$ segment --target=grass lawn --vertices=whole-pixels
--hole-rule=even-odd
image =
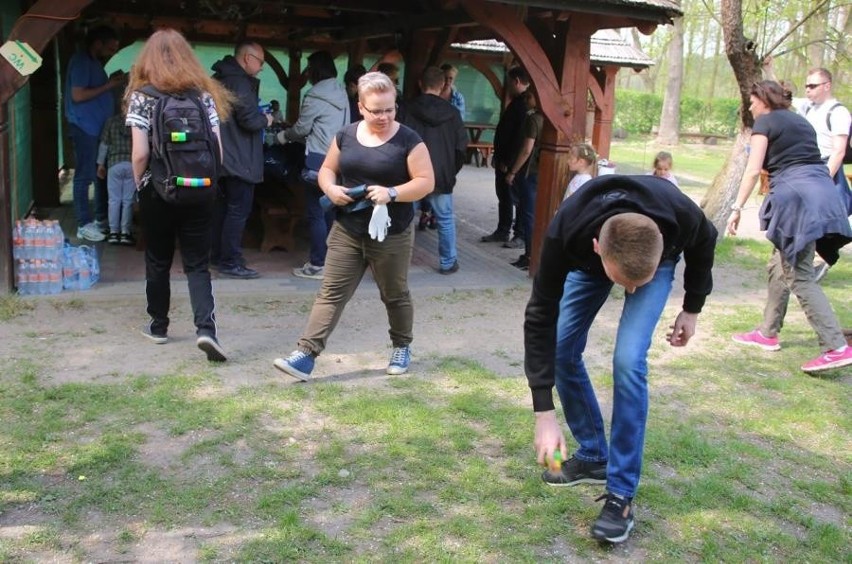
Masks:
[[[796,305],[792,305],[780,353],[738,349],[727,335],[752,328],[761,315],[753,300],[721,299],[709,303],[699,322],[704,339],[676,352],[657,338],[650,352],[651,407],[642,484],[636,502],[637,527],[629,542],[615,548],[590,540],[587,528],[600,510],[598,487],[550,488],[542,483],[532,457],[532,417],[525,379],[501,376],[463,358],[431,358],[406,377],[357,379],[297,385],[226,386],[212,365],[180,366],[159,374],[142,369],[134,377],[48,386],[42,350],[4,360],[0,383],[0,561],[7,562],[167,559],[209,562],[516,562],[613,561],[852,562],[852,416],[849,372],[810,378],[797,370],[798,363],[816,354],[815,339]],[[743,295],[763,292],[760,273],[770,251],[767,242],[727,239],[720,244],[719,265],[742,286]],[[832,270],[824,285],[845,326],[852,325],[848,286],[852,270],[847,259]],[[25,325],[31,312],[15,297],[0,298],[1,323]],[[594,380],[607,406],[612,379],[603,368]],[[193,547],[191,553],[167,553],[171,542]],[[663,319],[674,319],[676,304],[671,304]]]
[[[731,150],[731,141],[719,141],[718,145],[708,145],[698,142],[682,143],[676,147],[657,145],[652,136],[631,135],[627,140],[612,140],[610,159],[617,164],[617,172],[627,174],[639,174],[651,171],[654,158],[658,151],[664,150],[672,154],[674,163],[673,171],[679,182],[682,189],[694,197],[701,197],[723,165]]]

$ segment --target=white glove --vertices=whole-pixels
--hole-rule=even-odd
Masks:
[[[391,220],[389,217],[387,206],[383,204],[379,205],[374,205],[368,231],[371,238],[380,242],[381,242],[385,239],[388,229],[391,224]]]

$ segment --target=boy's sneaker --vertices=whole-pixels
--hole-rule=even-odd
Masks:
[[[410,347],[406,346],[401,347],[394,347],[393,351],[390,358],[386,373],[390,375],[398,375],[405,374],[408,370],[410,363]]]
[[[198,348],[206,353],[207,359],[208,361],[217,362],[225,362],[227,358],[223,349],[216,338],[216,337],[208,335],[202,335],[197,338],[196,344]]]
[[[77,229],[77,239],[83,239],[94,242],[100,242],[104,240],[105,236],[101,231],[96,222],[91,222]]]
[[[835,369],[849,365],[852,365],[852,347],[846,345],[841,351],[840,349],[826,352],[820,356],[804,364],[801,368],[804,372],[811,373]]]
[[[144,327],[141,331],[142,334],[156,344],[164,344],[168,342],[168,336],[164,333],[161,334],[152,332],[150,325]]]
[[[312,263],[308,262],[301,267],[293,269],[293,274],[298,277],[321,280],[324,275],[324,266],[314,266]]]
[[[273,363],[276,368],[302,381],[308,381],[311,377],[311,373],[315,364],[315,358],[311,353],[307,353],[299,350],[295,350],[286,358],[276,358]]]
[[[738,343],[752,346],[756,346],[767,351],[777,351],[781,349],[778,337],[765,337],[757,328],[752,331],[747,333],[733,335],[732,340]]]
[[[135,246],[136,242],[135,237],[130,233],[121,233],[120,237],[120,241],[119,241],[121,245],[130,246]]]
[[[599,516],[591,528],[591,536],[598,540],[614,543],[620,543],[626,540],[634,527],[634,519],[631,500],[617,496],[609,492],[596,499],[596,501],[605,500],[604,506]]]
[[[563,462],[561,468],[561,472],[553,472],[547,469],[542,475],[543,481],[552,486],[572,486],[580,484],[598,484],[602,485],[606,484],[606,478],[607,462],[596,462],[579,460],[573,456],[568,460]]]
[[[112,245],[116,245],[120,243],[121,239],[119,233],[112,232],[108,235],[107,239],[107,243]]]

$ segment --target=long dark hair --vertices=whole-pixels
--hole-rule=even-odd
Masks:
[[[761,100],[766,106],[772,110],[781,109],[787,109],[791,106],[792,98],[792,93],[788,90],[784,89],[779,83],[769,80],[766,80],[755,83],[751,88],[750,95],[754,96]]]

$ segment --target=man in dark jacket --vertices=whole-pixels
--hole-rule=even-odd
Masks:
[[[429,67],[424,70],[420,80],[421,95],[407,103],[401,121],[419,134],[426,145],[432,161],[435,177],[435,190],[425,198],[431,203],[432,212],[436,219],[438,232],[439,270],[440,274],[452,274],[459,269],[456,247],[456,234],[453,207],[452,191],[456,183],[456,176],[463,164],[466,152],[468,137],[459,113],[450,103],[439,97],[444,84],[444,72],[435,67]]]
[[[481,242],[508,242],[513,220],[513,211],[515,204],[512,192],[512,183],[507,181],[506,176],[520,151],[524,138],[522,128],[527,112],[527,108],[522,95],[529,87],[530,81],[528,73],[521,67],[514,67],[508,71],[507,87],[513,99],[503,112],[495,130],[492,165],[495,169],[495,187],[498,200],[498,226],[494,232],[481,238]],[[514,237],[519,243],[519,247],[523,245],[523,235],[520,223],[520,219],[516,219]],[[516,171],[518,179],[525,177],[526,169]]]
[[[258,106],[259,81],[256,77],[262,69],[264,62],[263,48],[255,42],[245,41],[236,46],[234,56],[228,55],[213,65],[214,78],[223,84],[236,98],[231,117],[222,124],[221,131],[224,157],[223,174],[219,181],[222,197],[219,201],[213,223],[212,261],[218,263],[220,273],[233,278],[244,279],[256,278],[259,274],[254,270],[246,267],[241,245],[245,224],[251,210],[255,185],[263,180],[263,130],[271,125],[273,116],[260,113]]]
[[[658,177],[609,175],[592,179],[564,202],[548,228],[525,320],[525,370],[531,391],[535,416],[535,447],[538,463],[552,465],[557,450],[564,461],[567,454],[565,439],[557,421],[552,394],[555,384],[567,423],[579,447],[571,458],[542,475],[550,485],[569,486],[583,483],[606,484],[605,505],[590,531],[594,538],[615,543],[625,541],[634,526],[632,504],[639,480],[648,407],[647,352],[673,283],[675,265],[682,253],[685,260],[683,307],[666,338],[673,347],[685,346],[694,333],[697,318],[712,287],[712,269],[717,232],[700,209],[671,183]],[[607,444],[600,408],[583,361],[590,325],[610,294],[613,283],[624,287],[625,295],[613,353],[613,396],[610,440]]]

